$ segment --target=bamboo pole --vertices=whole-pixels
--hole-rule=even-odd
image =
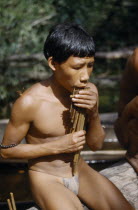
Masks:
[[[71,113],[71,121],[73,124],[71,129],[70,132],[72,132],[72,133],[77,131],[82,130],[84,129],[85,119],[85,115],[84,110],[83,108],[75,107],[72,103],[71,105],[70,111]],[[73,163],[73,176],[75,175],[77,171],[77,167],[80,155],[80,151],[77,151],[74,156]],[[74,88],[73,92],[73,96],[79,92],[80,88],[79,89],[75,88]]]
[[[75,175],[77,171],[77,167],[80,155],[80,151],[77,151],[75,154],[73,162],[73,175]],[[79,120],[77,126],[76,131],[83,130],[85,121],[85,116],[84,118],[82,113],[79,113]]]

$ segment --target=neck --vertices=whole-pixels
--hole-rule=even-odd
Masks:
[[[66,89],[60,84],[59,83],[55,78],[53,74],[50,79],[50,85],[53,92],[56,96],[60,97],[61,95],[62,99],[64,97],[68,98],[66,97],[69,97],[71,93],[70,92],[70,91]]]
[[[58,102],[59,100],[61,104],[62,103],[65,107],[69,109],[71,104],[71,97],[70,99],[71,92],[70,92],[67,90],[62,86],[55,80],[54,76],[51,76],[49,79],[49,84],[51,91],[55,98],[56,97]]]

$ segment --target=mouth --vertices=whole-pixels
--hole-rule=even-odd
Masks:
[[[83,89],[87,86],[87,85],[88,84],[84,85],[75,86],[72,88]]]

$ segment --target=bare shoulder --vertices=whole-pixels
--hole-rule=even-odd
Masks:
[[[98,90],[96,86],[92,83],[91,84],[90,82],[86,85],[91,88],[91,90],[97,94],[98,94]]]
[[[37,87],[39,87],[39,84],[38,83],[34,85],[29,88],[23,92],[20,96],[15,102],[13,106],[13,107],[15,106],[16,108],[19,107],[23,109],[26,109],[33,106],[35,101],[35,91],[37,91]]]
[[[41,88],[41,84],[40,83],[36,83],[36,84],[32,86],[21,94],[21,95],[15,102],[12,107],[11,115],[11,119],[15,119],[15,118],[19,120],[19,118],[24,118],[28,119],[27,118],[31,120],[33,116],[33,114],[36,108],[37,104],[37,99],[36,101],[37,95],[37,93],[40,88]]]

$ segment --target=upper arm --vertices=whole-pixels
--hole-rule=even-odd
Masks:
[[[2,144],[7,145],[15,143],[20,143],[20,142],[26,135],[29,129],[31,121],[32,121],[32,115],[31,106],[32,102],[30,98],[24,97],[20,97],[15,103],[12,108],[11,115],[9,122],[6,127],[4,135]]]

